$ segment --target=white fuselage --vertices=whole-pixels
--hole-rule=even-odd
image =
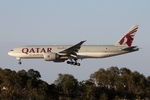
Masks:
[[[102,58],[114,56],[119,55],[136,51],[137,51],[140,49],[136,46],[132,46],[132,43],[134,39],[135,33],[137,32],[138,26],[139,25],[135,25],[131,28],[130,28],[128,32],[114,45],[84,45],[82,44],[86,41],[82,41],[74,45],[42,45],[20,47],[14,49],[9,52],[8,51],[8,55],[12,56],[18,59],[19,60],[19,64],[21,64],[21,59],[40,58],[44,59],[46,61],[63,62],[67,60],[71,60],[66,62],[68,63],[67,64],[75,65],[80,66],[80,63],[77,62],[78,59],[93,58]]]
[[[89,58],[100,58],[109,57],[122,54],[127,53],[129,53],[129,51],[124,50],[122,49],[126,48],[126,46],[122,46],[106,45],[82,45],[78,53],[77,54],[78,59]],[[23,59],[30,58],[42,58],[44,57],[43,54],[52,52],[60,54],[59,52],[66,49],[67,48],[71,46],[69,45],[44,45],[46,46],[42,45],[44,46],[31,46],[19,47],[14,49],[7,53],[9,54],[9,55],[14,57],[17,58],[22,58],[20,59],[25,58]],[[131,52],[133,51],[130,51],[130,53]]]

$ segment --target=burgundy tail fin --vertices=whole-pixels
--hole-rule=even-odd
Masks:
[[[138,27],[138,25],[133,26],[121,39],[114,45],[119,46],[126,46],[130,47],[131,46],[134,39],[134,37],[137,31]]]

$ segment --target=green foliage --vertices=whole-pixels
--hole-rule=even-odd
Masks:
[[[59,74],[59,76],[57,80],[56,79],[55,83],[59,90],[59,94],[60,92],[61,94],[66,96],[67,97],[77,97],[75,96],[79,93],[77,93],[78,87],[78,83],[77,79],[75,79],[72,75],[66,74]]]
[[[8,69],[0,69],[0,100],[58,100],[57,92],[55,92],[55,87],[52,88],[52,86],[45,82],[41,80],[40,79],[41,76],[39,72],[32,69],[30,69],[27,73],[25,70],[17,71],[19,72],[12,71]]]
[[[71,75],[69,74],[59,74],[58,77],[54,83],[55,84],[48,84],[47,82],[40,80],[41,76],[39,72],[32,69],[28,70],[29,71],[21,70],[17,72],[9,69],[1,69],[0,67],[0,100],[123,100],[121,99],[130,100],[136,100],[134,99],[143,100],[149,100],[150,98],[150,76],[146,77],[138,72],[136,71],[132,72],[131,70],[126,68],[111,67],[107,69],[100,69],[96,72],[92,74],[91,75],[89,80],[87,80],[80,82]]]

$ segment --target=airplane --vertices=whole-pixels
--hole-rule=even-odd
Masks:
[[[134,39],[134,37],[138,29],[138,25],[134,25],[134,26],[130,28],[128,32],[116,43],[113,45],[84,45],[82,44],[86,41],[82,41],[76,44],[71,46],[72,45],[36,45],[26,46],[15,48],[7,53],[9,54],[7,55],[15,57],[19,62],[18,63],[18,64],[22,64],[21,59],[34,59],[41,58],[45,60],[46,61],[63,62],[67,61],[67,64],[76,65],[76,66],[80,66],[80,64],[78,61],[78,59],[92,58],[103,58],[115,56],[124,54],[134,52],[139,50],[140,49],[136,46],[132,46],[132,43]]]

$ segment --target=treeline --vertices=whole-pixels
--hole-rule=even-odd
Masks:
[[[0,67],[0,100],[150,100],[150,76],[146,77],[135,70],[134,72],[129,69],[125,68],[111,67],[107,69],[100,69],[96,72],[92,74],[91,75],[89,79],[84,81],[80,82],[71,75],[69,74],[59,74],[58,78],[53,84],[49,84],[46,82],[40,79],[41,77],[40,73],[38,71],[31,69],[27,71],[23,70],[18,71],[18,72],[10,70],[11,69],[1,69]]]

